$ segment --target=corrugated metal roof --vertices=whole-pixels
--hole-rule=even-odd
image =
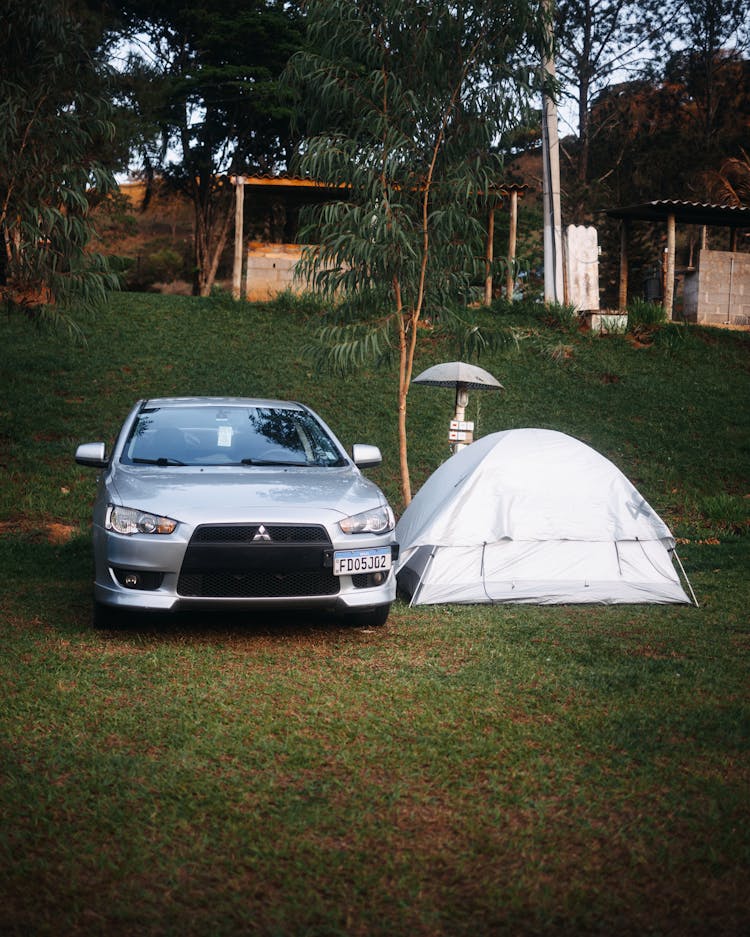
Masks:
[[[284,173],[250,173],[243,176],[244,184],[249,186],[270,187],[301,188],[329,189],[335,190],[345,186],[320,182],[307,177],[302,177]]]
[[[245,186],[293,188],[311,188],[336,192],[350,187],[345,183],[331,184],[314,180],[308,177],[301,177],[282,172],[280,173],[255,173],[242,176]],[[520,197],[524,197],[530,188],[527,184],[511,183],[500,185],[488,191],[495,195],[505,197],[515,191]],[[233,182],[236,177],[232,176]]]
[[[656,200],[632,206],[603,210],[609,217],[651,221],[665,221],[669,215],[674,215],[676,220],[682,223],[734,227],[750,227],[750,207],[742,206],[732,206],[676,200]]]

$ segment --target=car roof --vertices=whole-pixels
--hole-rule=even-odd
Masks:
[[[206,396],[196,396],[192,397],[173,397],[149,398],[142,401],[142,406],[146,408],[157,407],[163,408],[172,407],[214,407],[218,406],[227,407],[282,407],[288,409],[306,410],[307,408],[295,401],[289,401],[265,398]]]

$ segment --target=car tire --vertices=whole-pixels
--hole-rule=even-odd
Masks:
[[[390,604],[375,607],[366,611],[347,613],[344,617],[345,622],[350,626],[361,627],[381,627],[386,623],[390,610]]]

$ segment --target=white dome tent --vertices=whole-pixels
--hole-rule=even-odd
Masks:
[[[431,475],[405,511],[395,531],[402,550],[397,569],[400,590],[415,604],[464,603],[519,603],[542,604],[593,603],[690,603],[672,562],[675,543],[671,531],[623,474],[610,461],[585,444],[563,433],[541,429],[518,429],[488,435],[452,456]]]

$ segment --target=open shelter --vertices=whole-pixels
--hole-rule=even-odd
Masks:
[[[620,271],[618,304],[621,311],[627,307],[628,283],[628,241],[631,224],[635,221],[656,222],[666,224],[666,265],[663,303],[667,320],[672,320],[676,272],[675,256],[676,242],[676,227],[677,223],[702,226],[703,234],[696,267],[685,275],[685,317],[696,322],[710,324],[750,324],[750,254],[738,251],[738,234],[743,229],[750,229],[750,208],[673,200],[656,200],[636,205],[605,210],[608,216],[620,220]],[[708,251],[706,232],[708,227],[729,228],[728,251]]]

